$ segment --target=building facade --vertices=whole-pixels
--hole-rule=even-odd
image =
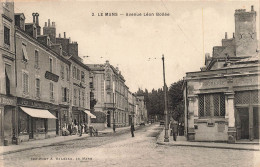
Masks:
[[[4,141],[11,141],[14,133],[16,133],[17,129],[13,123],[17,121],[16,101],[16,97],[15,99],[16,93],[15,88],[16,84],[15,73],[15,52],[14,35],[15,31],[14,26],[14,2],[0,2],[0,13],[1,17],[0,26],[0,80],[0,141],[0,145],[4,145]]]
[[[258,44],[256,37],[256,13],[252,5],[250,12],[248,12],[244,9],[235,10],[235,32],[232,38],[228,39],[226,34],[222,42],[222,46],[213,47],[212,58],[206,53],[205,60],[205,66],[198,72],[190,72],[186,74],[184,86],[185,112],[185,132],[188,140],[203,141],[228,141],[230,144],[240,140],[250,140],[259,139],[259,119],[260,121],[259,106],[259,53],[257,49]]]
[[[33,19],[31,23],[25,23],[26,18],[23,13],[14,13],[14,3],[10,2],[1,2],[0,11],[2,18],[0,24],[1,37],[0,48],[0,112],[1,116],[0,121],[0,133],[1,145],[6,144],[17,143],[34,139],[43,139],[61,135],[62,128],[67,128],[69,123],[78,124],[83,123],[88,126],[91,122],[91,118],[96,118],[90,111],[90,93],[89,78],[90,70],[86,65],[82,63],[82,59],[78,55],[78,46],[77,42],[71,42],[70,38],[66,38],[66,34],[64,32],[64,38],[56,37],[56,29],[55,22],[50,23],[49,19],[42,31],[39,22],[39,13],[32,13]]]
[[[95,113],[97,117],[93,124],[95,128],[101,129],[115,125],[116,127],[127,126],[129,125],[128,97],[129,88],[125,84],[125,80],[121,73],[118,69],[113,67],[107,60],[105,64],[88,64],[93,74],[90,79],[93,86],[92,92],[97,102],[94,107]]]

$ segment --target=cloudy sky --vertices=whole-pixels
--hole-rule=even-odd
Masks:
[[[133,93],[139,88],[151,90],[163,87],[162,68],[162,53],[165,57],[166,73],[166,81],[168,86],[184,77],[186,72],[199,71],[204,64],[204,53],[212,53],[212,47],[221,44],[221,41],[226,31],[231,38],[235,28],[234,23],[234,13],[235,9],[245,9],[249,11],[252,4],[259,15],[259,4],[258,0],[246,1],[173,1],[116,1],[105,2],[99,1],[55,1],[21,2],[15,2],[15,12],[19,12],[25,13],[26,22],[32,22],[32,13],[37,11],[40,15],[39,18],[41,27],[49,18],[56,23],[57,29],[57,34],[65,32],[67,37],[71,37],[71,41],[77,41],[79,45],[79,52],[80,56],[90,56],[84,59],[84,62],[88,64],[97,63],[101,64],[107,60],[121,71],[126,80],[127,85]],[[171,16],[143,16],[145,13],[169,13]],[[98,16],[98,13],[118,13],[118,16]],[[142,13],[142,16],[127,16],[126,13]],[[257,16],[257,32],[258,34],[259,22]]]

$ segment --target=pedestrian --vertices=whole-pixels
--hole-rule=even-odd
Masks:
[[[135,132],[134,124],[132,123],[130,128],[132,137],[134,137],[134,130]]]
[[[78,131],[79,129],[79,135],[81,138],[82,134],[83,127],[81,122],[79,125]]]
[[[68,124],[68,127],[69,135],[72,135],[72,124]]]
[[[170,125],[171,130],[172,128],[173,140],[176,141],[177,137],[178,127],[178,123],[174,120],[173,120]]]

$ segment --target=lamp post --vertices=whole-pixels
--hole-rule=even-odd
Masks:
[[[115,111],[115,89],[114,80],[113,82],[113,131],[114,133],[116,129],[115,124],[115,113],[114,115]]]
[[[168,129],[169,128],[168,121],[168,111],[167,107],[168,109],[167,104],[167,86],[165,80],[165,68],[164,59],[164,55],[162,55],[163,67],[163,72],[164,88],[164,92],[165,108],[165,112],[164,110],[165,118],[165,131],[164,142],[169,142]]]

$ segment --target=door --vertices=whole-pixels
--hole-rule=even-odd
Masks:
[[[237,108],[236,119],[237,136],[238,141],[240,139],[249,139],[249,112],[248,108]]]
[[[108,111],[107,116],[107,127],[111,127],[110,113],[110,111]]]
[[[254,139],[259,139],[259,107],[254,107],[253,110],[253,133]]]
[[[33,118],[29,116],[28,115],[29,118],[29,122],[28,120],[29,124],[28,122],[29,130],[29,139],[33,139]]]

